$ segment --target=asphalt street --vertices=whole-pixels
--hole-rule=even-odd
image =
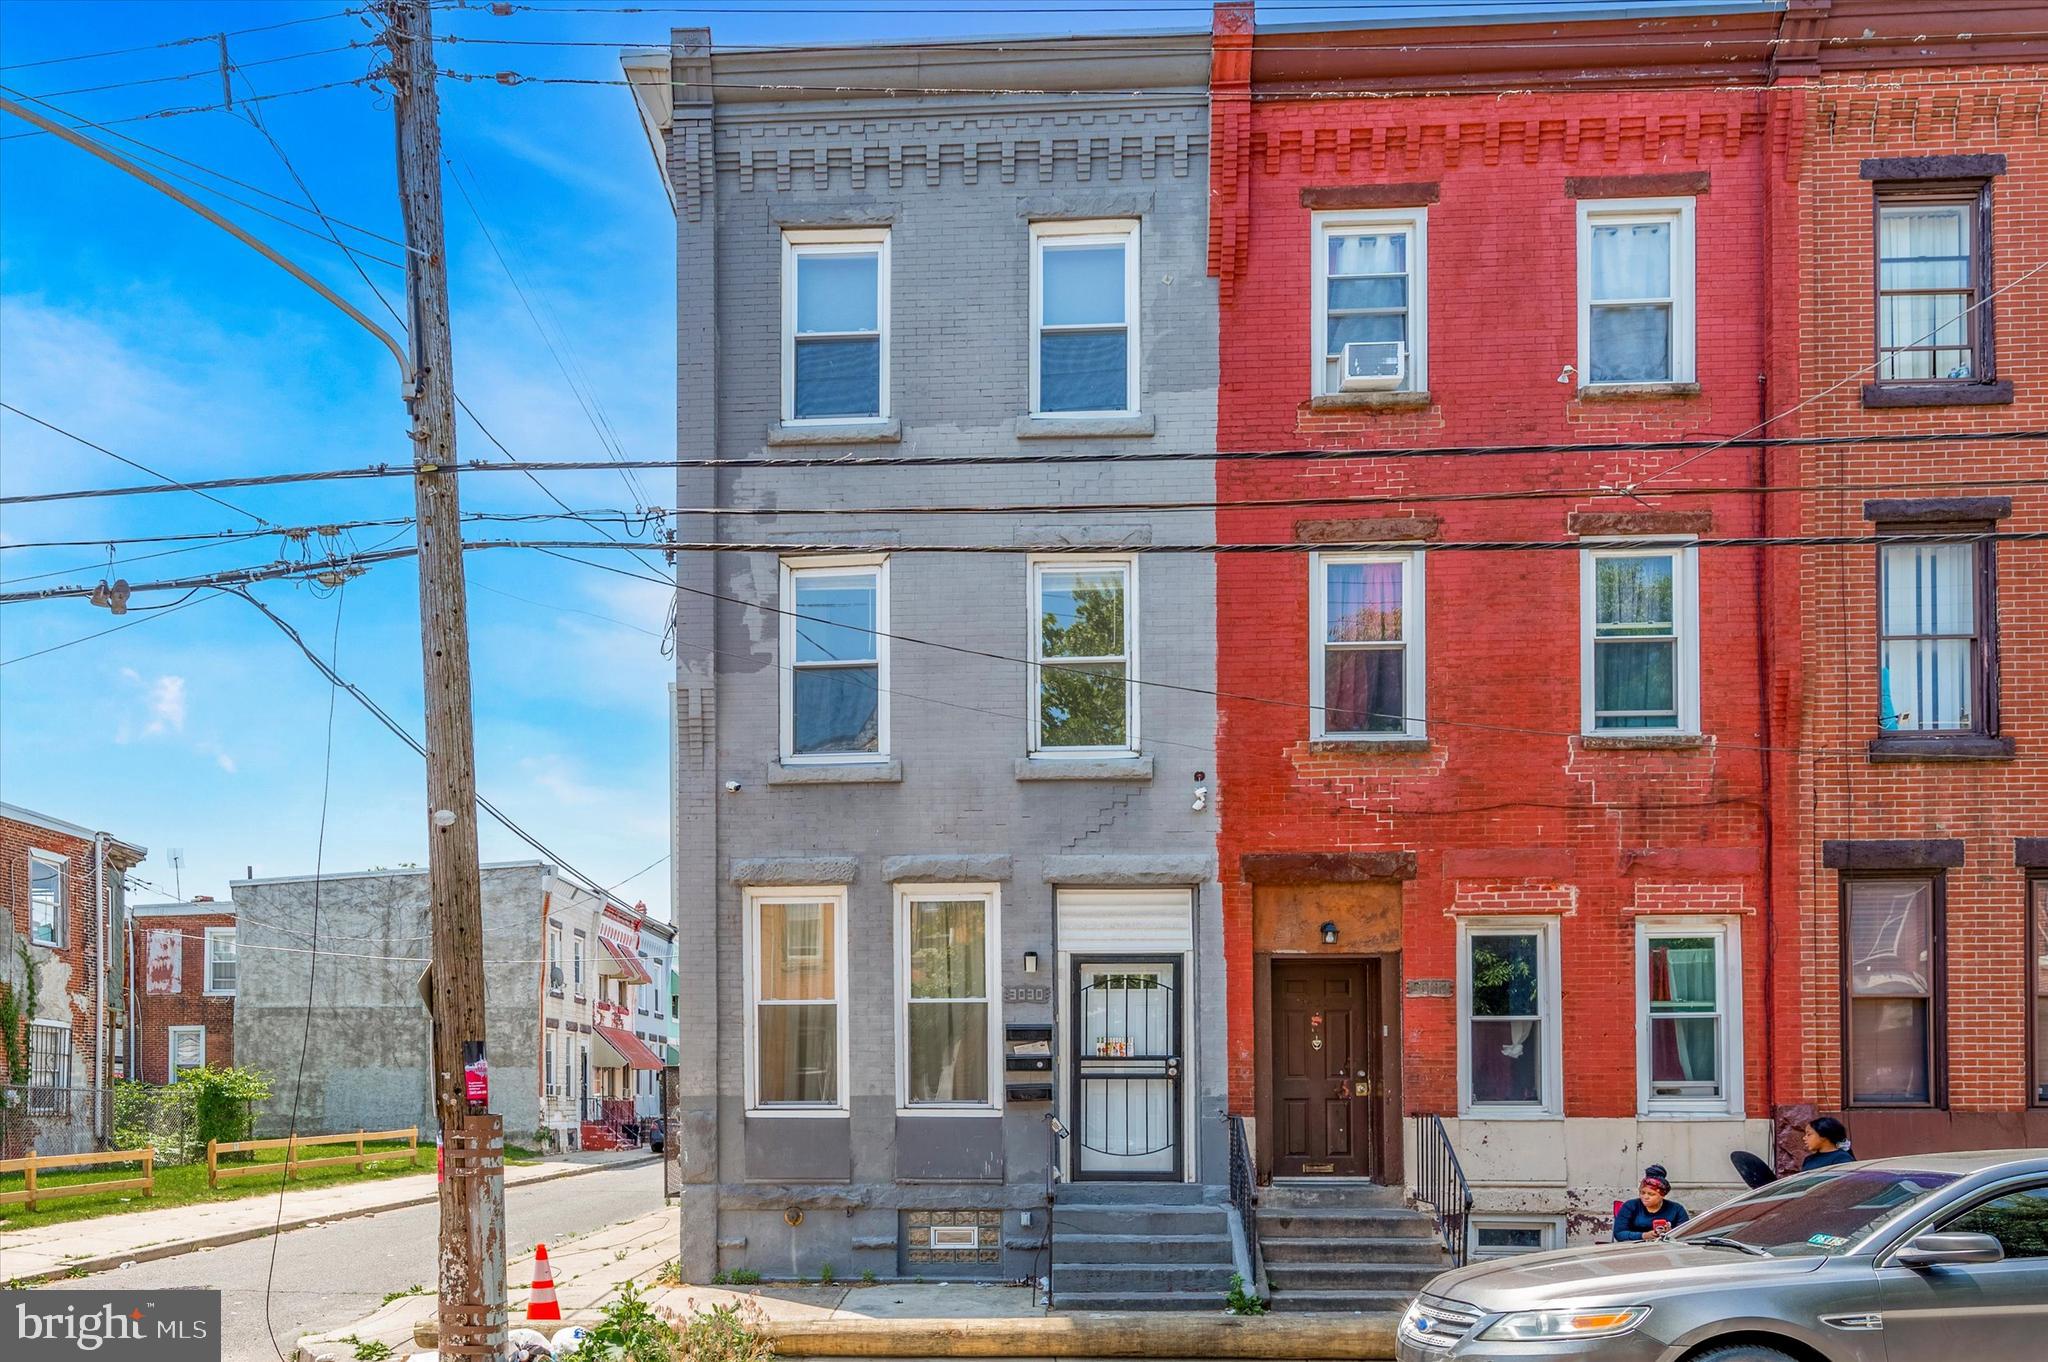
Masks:
[[[309,1228],[51,1284],[64,1289],[214,1287],[223,1291],[224,1362],[276,1362],[288,1358],[299,1336],[349,1324],[376,1309],[388,1293],[435,1282],[437,1207],[428,1204]],[[662,1171],[658,1160],[507,1191],[508,1255],[632,1218],[662,1204]],[[528,1283],[515,1282],[514,1291],[522,1294]]]

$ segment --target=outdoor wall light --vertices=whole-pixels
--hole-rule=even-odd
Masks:
[[[786,1224],[792,1227],[798,1226],[803,1222],[804,1216],[803,1210],[796,1206],[789,1206],[782,1215]]]
[[[1320,930],[1323,944],[1334,946],[1338,941],[1338,929],[1334,921],[1327,921],[1321,924]]]
[[[1023,953],[1022,962],[1023,973],[1034,974],[1038,972],[1039,962],[1039,954],[1035,951],[1027,951]]]

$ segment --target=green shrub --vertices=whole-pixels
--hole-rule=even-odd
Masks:
[[[271,1091],[267,1076],[251,1068],[208,1067],[183,1071],[175,1086],[192,1091],[194,1139],[201,1147],[210,1141],[234,1142],[249,1139],[253,1128],[253,1103],[269,1098]]]
[[[693,1362],[767,1362],[776,1355],[761,1331],[762,1315],[758,1308],[747,1301],[710,1307],[693,1315],[685,1322],[682,1332],[683,1355]]]
[[[733,1285],[756,1285],[762,1281],[762,1275],[758,1270],[747,1268],[735,1268],[725,1274],[729,1283]]]
[[[636,1285],[628,1281],[614,1300],[604,1308],[600,1321],[589,1327],[570,1356],[577,1362],[674,1362],[683,1337],[671,1313],[655,1309],[641,1298]]]
[[[1225,1303],[1226,1312],[1233,1315],[1254,1316],[1265,1315],[1268,1310],[1267,1304],[1255,1294],[1248,1290],[1246,1280],[1241,1274],[1233,1273]]]

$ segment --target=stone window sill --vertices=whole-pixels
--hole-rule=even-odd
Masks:
[[[1402,411],[1425,410],[1432,405],[1432,395],[1428,390],[1383,392],[1344,392],[1314,395],[1301,407],[1304,412],[1319,414],[1358,411]]]
[[[770,428],[765,441],[769,446],[867,444],[896,443],[901,441],[901,423],[896,417],[883,420],[869,420],[811,423],[780,423]]]
[[[1695,750],[1707,747],[1710,741],[1705,734],[1667,733],[1626,734],[1612,733],[1582,734],[1578,740],[1582,749],[1594,751],[1666,750]]]
[[[2013,737],[1955,733],[1884,733],[1869,740],[1868,755],[1871,762],[1959,762],[2012,760],[2015,756],[2015,743]]]
[[[1079,417],[1024,415],[1015,419],[1013,433],[1017,439],[1083,439],[1152,437],[1156,432],[1156,417],[1149,412],[1123,415]]]
[[[1014,765],[1014,778],[1021,782],[1055,781],[1150,782],[1153,778],[1153,758],[1149,753],[1133,757],[1081,758],[1017,758]]]
[[[1427,737],[1411,736],[1390,736],[1381,738],[1327,738],[1311,739],[1309,746],[1310,752],[1319,754],[1390,755],[1424,754],[1430,750],[1430,741]]]
[[[883,761],[848,763],[776,763],[768,768],[767,785],[774,786],[863,784],[899,783],[904,779],[900,759],[890,758]]]
[[[1621,402],[1660,399],[1686,399],[1700,397],[1702,390],[1697,382],[1673,382],[1669,383],[1618,383],[1581,386],[1575,395],[1580,402]]]
[[[1925,383],[1921,384],[1887,383],[1865,384],[1862,389],[1862,405],[1866,408],[1909,408],[1984,405],[2010,405],[2014,400],[2014,388],[2010,379],[1985,383],[1969,382]]]

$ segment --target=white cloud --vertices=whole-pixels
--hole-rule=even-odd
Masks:
[[[183,731],[187,715],[186,681],[183,677],[175,675],[162,675],[150,684],[146,704],[151,718],[144,730],[145,734],[154,735]]]

